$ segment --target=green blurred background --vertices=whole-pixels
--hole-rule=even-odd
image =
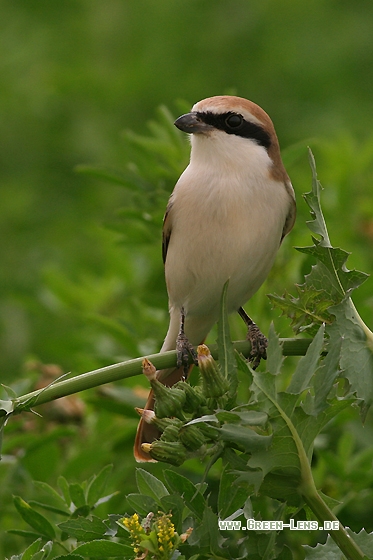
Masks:
[[[0,217],[0,378],[6,385],[18,381],[20,390],[29,390],[30,363],[57,363],[63,371],[78,373],[159,349],[167,327],[167,302],[160,248],[162,214],[171,188],[188,159],[188,144],[181,135],[169,133],[164,152],[149,140],[141,153],[139,135],[151,138],[155,127],[148,128],[148,120],[160,119],[156,108],[165,104],[176,118],[186,106],[208,96],[230,92],[250,99],[262,106],[272,117],[283,149],[284,160],[297,194],[299,213],[295,229],[285,242],[269,280],[247,308],[266,331],[272,318],[281,336],[292,336],[287,321],[271,309],[265,293],[289,291],[311,264],[293,246],[311,243],[305,222],[309,214],[300,194],[310,190],[311,177],[307,157],[307,144],[314,150],[323,191],[323,206],[333,244],[353,253],[348,264],[369,273],[373,271],[373,135],[372,131],[373,63],[373,3],[369,0],[234,0],[63,0],[2,0],[0,23]],[[81,435],[73,433],[71,446],[61,451],[58,437],[45,452],[24,443],[21,465],[0,471],[0,476],[28,485],[29,476],[54,481],[56,472],[92,474],[104,462],[120,460],[132,477],[134,467],[130,453],[135,421],[115,420],[92,396],[88,416],[86,454],[73,448]],[[370,278],[357,293],[354,301],[366,322],[372,327],[372,282]],[[124,175],[123,184],[79,172],[78,165],[101,165]],[[142,179],[145,188],[137,190],[126,184],[127,172]],[[234,338],[244,335],[242,326],[232,321]],[[55,457],[45,472],[40,468],[46,456]],[[100,458],[95,457],[99,437],[105,440]],[[112,436],[111,446],[104,426]]]
[[[0,70],[1,206],[1,323],[0,370],[7,381],[19,372],[26,356],[34,353],[43,361],[56,361],[66,369],[81,370],[113,355],[109,335],[96,326],[79,320],[79,311],[96,312],[124,320],[128,299],[140,298],[136,283],[126,278],[126,266],[114,261],[139,248],[130,243],[115,247],[115,238],[106,230],[118,208],[126,205],[126,193],[122,188],[82,177],[73,171],[77,164],[101,164],[123,169],[129,161],[121,131],[128,128],[143,134],[158,105],[165,104],[177,115],[175,100],[193,102],[211,95],[233,92],[258,102],[273,118],[283,148],[302,142],[297,161],[287,166],[297,193],[301,216],[305,215],[300,193],[309,190],[309,173],[305,146],[309,143],[316,153],[320,177],[325,187],[325,209],[333,242],[355,252],[353,260],[369,273],[372,269],[372,166],[373,24],[373,4],[369,1],[315,0],[305,3],[292,0],[214,1],[131,0],[39,2],[2,1]],[[53,294],[52,277],[57,276],[85,292],[85,309],[69,309]],[[297,232],[305,228],[300,218],[290,244],[298,244]],[[161,342],[165,327],[161,322],[154,347]],[[121,302],[106,300],[110,293]],[[161,267],[158,251],[154,260]],[[127,325],[135,334],[137,325]],[[90,354],[92,363],[84,363]]]

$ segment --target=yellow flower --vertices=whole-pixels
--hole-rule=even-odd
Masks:
[[[171,516],[169,513],[168,515],[162,514],[157,518],[156,522],[156,526],[158,545],[159,551],[163,552],[172,551],[175,545],[175,534],[176,536],[175,528],[171,520]]]
[[[136,513],[130,517],[123,518],[122,521],[123,525],[128,529],[132,538],[132,546],[136,555],[142,550],[138,547],[146,535],[145,531],[139,522],[139,517],[137,513]]]

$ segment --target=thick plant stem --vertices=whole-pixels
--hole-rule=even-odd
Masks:
[[[361,560],[365,557],[364,554],[354,540],[350,536],[346,530],[341,524],[318,493],[312,479],[312,485],[308,485],[307,491],[304,492],[303,497],[307,504],[320,522],[324,523],[324,521],[338,521],[339,525],[339,530],[330,530],[329,533],[337,545],[348,560]]]
[[[35,406],[40,405],[53,400],[89,389],[108,383],[142,374],[142,362],[144,357],[138,358],[115,364],[75,376],[64,379],[58,380],[47,387],[21,396],[16,399],[14,405],[14,413],[18,413]],[[304,355],[313,339],[282,339],[283,345],[284,355]],[[157,369],[164,369],[172,367],[176,365],[176,351],[170,351],[147,356]],[[250,354],[251,347],[249,341],[239,341],[234,343],[234,347],[246,357]],[[218,360],[218,352],[217,345],[211,345],[210,350],[213,357]]]

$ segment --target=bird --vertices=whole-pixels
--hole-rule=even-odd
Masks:
[[[269,274],[282,241],[295,224],[296,204],[294,190],[281,158],[279,142],[271,118],[260,106],[242,97],[224,95],[210,97],[197,102],[188,113],[181,116],[174,123],[177,128],[190,135],[191,152],[189,164],[179,178],[169,199],[164,218],[162,248],[170,316],[169,327],[160,352],[177,349],[178,367],[157,371],[157,378],[167,386],[171,386],[184,377],[188,371],[189,353],[196,359],[193,347],[203,343],[219,316],[221,296],[224,286],[229,279],[226,301],[228,313],[238,311],[248,326],[248,337],[252,345],[251,358],[256,366],[265,355],[266,339],[242,307],[256,292]],[[156,427],[140,418],[134,448],[135,459],[139,462],[154,461],[142,447],[142,443],[150,443],[159,437]],[[145,409],[154,410],[154,397],[151,390]]]

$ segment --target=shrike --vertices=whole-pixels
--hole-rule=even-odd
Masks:
[[[252,345],[251,358],[256,365],[265,354],[266,340],[242,308],[266,279],[283,238],[293,227],[296,211],[294,191],[281,159],[279,144],[272,121],[265,111],[251,101],[236,96],[217,96],[202,100],[194,105],[191,111],[174,121],[177,128],[190,134],[191,144],[190,163],[179,179],[169,200],[163,225],[163,256],[169,301],[170,324],[161,352],[177,348],[180,367],[158,371],[158,379],[169,387],[183,377],[191,347],[202,343],[218,318],[223,285],[229,280],[227,299],[228,312],[238,311],[249,327],[248,337]],[[140,447],[143,442],[149,443],[160,436],[155,427],[141,419],[136,436],[134,454],[137,461],[152,461],[151,456]],[[146,408],[154,409],[154,398],[151,391]]]

